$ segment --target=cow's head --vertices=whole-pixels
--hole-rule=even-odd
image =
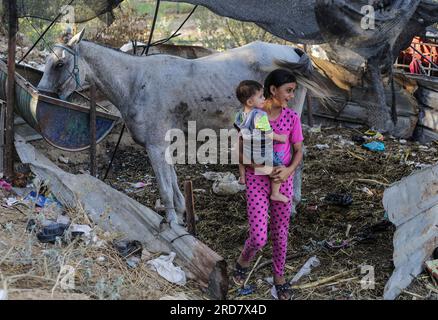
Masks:
[[[39,91],[58,95],[61,99],[65,99],[73,93],[77,89],[83,85],[85,81],[85,69],[83,61],[80,57],[79,52],[79,44],[83,37],[85,30],[82,30],[81,32],[72,37],[67,44],[59,44],[54,46],[53,51],[47,58],[44,70],[44,74],[38,86]]]

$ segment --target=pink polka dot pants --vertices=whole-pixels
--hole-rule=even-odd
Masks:
[[[289,179],[281,185],[280,192],[290,199],[289,203],[276,202],[270,200],[270,194],[271,188],[269,176],[255,175],[253,169],[246,169],[246,183],[247,213],[249,224],[249,237],[246,242],[241,256],[247,261],[251,261],[259,250],[266,246],[268,235],[268,216],[269,218],[270,232],[273,248],[273,271],[276,276],[284,276],[284,268],[286,259],[289,224],[291,213],[291,207],[293,191],[293,175]]]

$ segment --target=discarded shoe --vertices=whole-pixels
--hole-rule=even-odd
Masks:
[[[41,232],[40,231],[37,235],[38,240],[43,243],[55,243],[57,237],[62,237],[68,227],[68,225],[58,223],[54,223],[44,227]]]
[[[130,256],[137,256],[141,257],[143,247],[142,246],[141,242],[136,240],[120,240],[118,241],[114,241],[113,244],[119,253],[123,258],[126,258]]]
[[[349,194],[341,194],[331,193],[326,196],[325,200],[330,204],[344,206],[348,206],[352,204],[353,200],[351,195]]]
[[[353,136],[352,139],[352,141],[357,143],[361,145],[365,143],[367,140],[362,136]]]
[[[29,219],[29,220],[26,227],[26,231],[31,233],[32,232],[35,230],[36,224],[35,220],[33,219]]]

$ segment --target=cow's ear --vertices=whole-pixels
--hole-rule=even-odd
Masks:
[[[72,37],[68,43],[68,46],[73,47],[74,45],[79,43],[82,39],[85,33],[85,29],[81,29],[83,30],[79,32],[79,33]]]

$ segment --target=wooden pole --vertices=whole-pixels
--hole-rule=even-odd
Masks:
[[[1,176],[5,175],[4,174],[4,158],[5,138],[5,129],[4,131],[5,125],[6,104],[4,101],[0,100],[0,168]]]
[[[307,111],[308,125],[311,127],[315,126],[314,125],[313,113],[312,104],[311,98],[307,92],[306,103],[307,101]]]
[[[96,87],[94,83],[90,87],[90,175],[96,177],[97,173],[97,169],[96,148],[96,93]]]
[[[313,113],[311,97],[309,96],[309,92],[307,92],[306,97],[307,109],[307,113],[308,125],[311,127],[315,126],[314,125]],[[304,44],[303,48],[305,53],[308,54],[308,49],[307,44]]]
[[[184,186],[185,195],[186,213],[186,217],[187,229],[189,233],[195,236],[196,236],[195,216],[194,209],[194,201],[193,190],[192,181],[185,181]]]
[[[15,68],[16,46],[16,37],[18,29],[18,24],[16,0],[8,0],[6,5],[8,16],[8,71],[6,100],[5,129],[5,150],[4,155],[5,177],[10,180],[13,178],[14,174],[13,158],[14,154],[14,116],[15,94]]]

